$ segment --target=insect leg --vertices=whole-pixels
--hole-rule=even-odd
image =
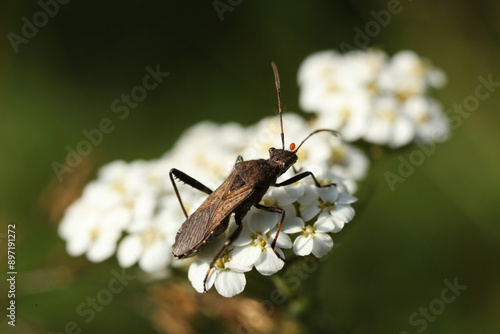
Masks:
[[[211,262],[203,282],[204,292],[207,292],[206,285],[209,275],[212,269],[221,255],[231,244],[235,239],[237,239],[241,232],[243,227],[242,220],[243,218],[238,215],[235,215],[235,219],[237,226],[236,230],[233,232],[225,242],[223,246]]]
[[[212,190],[207,187],[200,182],[179,170],[172,168],[169,173],[170,178],[175,191],[175,192],[186,218],[188,217],[187,211],[186,211],[181,199],[177,186],[175,182],[174,177],[179,180],[209,195],[212,193]]]
[[[265,206],[260,204],[256,204],[255,207],[257,208],[268,212],[277,213],[281,214],[281,218],[278,227],[276,235],[274,238],[272,244],[271,242],[271,247],[276,255],[280,259],[284,262],[286,262],[284,258],[276,251],[275,246],[285,217],[285,210],[281,208],[277,207],[269,206]]]
[[[292,177],[289,179],[279,183],[277,183],[273,186],[278,187],[289,185],[294,183],[308,176],[312,177],[314,181],[316,186],[322,188],[336,185],[337,184],[333,183],[325,185],[321,185],[316,178],[312,172],[308,171],[301,173]]]
[[[297,174],[301,172],[302,168],[300,168],[297,170],[293,164],[292,167],[292,168],[294,172],[294,174]]]
[[[244,160],[242,156],[240,155],[238,155],[238,156],[235,163],[236,164],[240,162],[243,162]]]

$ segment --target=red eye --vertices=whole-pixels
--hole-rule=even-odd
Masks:
[[[290,146],[290,150],[293,151],[295,150],[295,143],[291,143]]]

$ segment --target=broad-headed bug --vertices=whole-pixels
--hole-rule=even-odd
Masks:
[[[193,256],[208,242],[217,237],[227,229],[229,222],[230,215],[234,213],[237,227],[211,262],[204,280],[204,291],[206,291],[206,282],[212,268],[225,249],[238,237],[242,229],[243,219],[252,206],[270,212],[277,213],[281,215],[276,235],[272,243],[271,247],[278,258],[285,261],[274,248],[285,217],[285,211],[281,208],[261,205],[260,201],[270,186],[280,187],[292,184],[308,176],[312,177],[317,187],[324,187],[335,186],[335,184],[321,185],[313,174],[308,171],[299,173],[284,182],[276,183],[278,177],[287,171],[297,160],[297,152],[309,137],[319,132],[329,132],[337,136],[337,131],[326,129],[320,129],[311,133],[296,147],[293,142],[290,146],[290,150],[285,149],[279,77],[274,61],[272,64],[277,92],[281,131],[282,150],[273,147],[269,149],[270,158],[245,161],[239,156],[232,171],[226,180],[214,191],[188,175],[174,168],[169,173],[175,192],[186,218],[178,232],[173,247],[173,255],[180,259]],[[209,195],[196,211],[189,216],[183,204],[174,179],[175,178]]]

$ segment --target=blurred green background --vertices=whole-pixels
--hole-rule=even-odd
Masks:
[[[61,208],[76,197],[84,179],[90,179],[100,165],[116,159],[151,159],[163,155],[188,126],[205,119],[220,122],[236,121],[248,125],[272,114],[276,99],[270,62],[274,60],[280,69],[283,102],[288,111],[298,111],[297,67],[308,54],[325,49],[338,49],[342,41],[354,45],[355,27],[362,29],[375,17],[369,12],[385,9],[391,1],[351,1],[265,2],[233,1],[221,21],[211,1],[72,1],[59,7],[58,12],[15,52],[8,38],[8,33],[22,34],[23,17],[30,19],[42,9],[36,1],[3,2],[0,6],[0,218],[2,223],[1,262],[6,263],[6,224],[16,223],[17,285],[17,327],[6,326],[4,313],[1,325],[8,333],[30,333],[69,332],[64,325],[74,320],[83,333],[155,333],[163,330],[151,324],[150,313],[155,304],[146,298],[148,285],[135,280],[89,323],[75,312],[78,305],[104,288],[118,266],[115,258],[99,264],[68,256],[56,230]],[[323,327],[334,333],[498,333],[500,329],[500,227],[498,223],[500,179],[498,175],[500,134],[498,130],[500,89],[495,91],[453,132],[450,140],[437,146],[434,152],[392,193],[383,177],[386,170],[397,173],[400,155],[407,158],[414,148],[388,153],[372,167],[359,193],[358,217],[334,238],[337,248],[321,266],[314,279],[303,281],[314,304],[306,320],[312,333]],[[436,93],[446,110],[474,93],[480,75],[500,82],[500,3],[496,1],[406,1],[400,3],[402,9],[368,44],[392,53],[408,48],[429,59],[448,74],[448,86]],[[61,184],[57,181],[52,164],[65,161],[67,145],[73,148],[84,138],[82,131],[96,129],[103,118],[110,118],[116,127]],[[171,74],[122,120],[111,110],[111,102],[141,83],[147,66],[156,67]],[[409,317],[422,308],[437,307],[446,280],[455,281],[468,287],[424,326],[409,323]],[[204,332],[224,332],[224,325],[215,325],[201,314],[194,328]],[[5,311],[7,287],[3,279],[0,294],[1,306]],[[262,297],[266,292],[250,291],[251,282],[243,295]]]

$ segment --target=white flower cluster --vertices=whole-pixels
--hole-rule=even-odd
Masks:
[[[297,151],[298,163],[279,178],[278,183],[288,179],[298,171],[311,171],[322,185],[335,184],[329,187],[317,187],[310,176],[291,185],[270,188],[261,200],[262,205],[279,207],[286,211],[285,218],[274,248],[270,247],[278,232],[279,214],[252,208],[243,220],[243,228],[238,238],[219,256],[207,277],[210,264],[236,226],[232,216],[228,229],[217,238],[203,247],[192,261],[173,261],[172,248],[176,234],[185,218],[169,178],[170,169],[175,167],[214,190],[224,181],[231,172],[239,154],[246,160],[269,157],[269,147],[281,148],[279,118],[275,116],[266,118],[252,126],[245,128],[237,124],[218,125],[210,122],[201,122],[186,131],[171,150],[155,161],[113,162],[100,169],[96,180],[87,185],[81,197],[68,208],[59,228],[59,234],[65,240],[68,253],[74,256],[85,255],[93,262],[103,261],[115,254],[122,268],[136,264],[147,273],[166,271],[172,266],[188,267],[188,278],[199,293],[214,285],[221,295],[228,297],[241,293],[246,285],[245,273],[255,268],[261,275],[270,276],[282,269],[287,252],[300,256],[313,255],[321,258],[333,248],[331,233],[339,232],[356,214],[351,206],[357,199],[352,195],[368,172],[369,161],[364,152],[327,132],[315,134]],[[389,59],[383,51],[372,51],[341,54],[331,51],[320,52],[307,58],[299,69],[300,101],[302,108],[318,115],[310,122],[288,112],[282,116],[288,146],[294,140],[297,144],[318,128],[337,129],[348,142],[361,139],[378,144],[399,147],[414,140],[429,141],[443,139],[448,133],[448,124],[439,105],[426,95],[430,87],[441,87],[445,80],[444,74],[410,51],[401,52]],[[178,184],[183,204],[188,214],[194,212],[208,195],[200,191]]]
[[[306,58],[299,69],[298,80],[300,87],[300,104],[302,109],[309,112],[317,113],[317,123],[324,127],[332,128],[341,132],[345,140],[352,141],[363,139],[371,143],[396,148],[407,144],[414,140],[425,142],[443,140],[449,135],[448,123],[440,105],[428,95],[429,88],[442,88],[446,80],[444,73],[411,51],[402,51],[389,58],[384,52],[376,50],[352,51],[343,55],[333,51],[324,51],[313,54]]]
[[[285,220],[273,251],[271,245],[276,236],[280,215],[252,208],[243,221],[243,229],[240,235],[218,260],[207,281],[207,289],[215,284],[217,290],[222,296],[230,297],[242,292],[246,282],[244,273],[250,271],[254,267],[261,274],[267,276],[274,274],[283,268],[284,262],[274,253],[277,252],[281,258],[286,258],[282,249],[292,248],[295,254],[301,256],[312,254],[317,257],[322,257],[333,249],[333,241],[330,234],[341,231],[345,224],[353,219],[355,212],[351,206],[357,199],[348,193],[343,184],[337,181],[336,186],[321,188],[316,187],[312,181],[304,180],[291,187],[271,188],[262,200],[262,204],[268,206],[279,206],[285,210]],[[209,265],[230,233],[226,233],[215,242],[202,250],[197,259],[191,266],[189,270],[189,278],[197,291],[203,292],[205,279]],[[330,184],[334,179],[322,177],[321,181]]]
[[[269,117],[246,129],[236,124],[218,125],[204,121],[187,130],[172,149],[156,161],[113,162],[101,168],[96,180],[88,184],[81,197],[69,207],[59,227],[60,236],[66,240],[68,253],[74,256],[85,255],[93,262],[104,261],[115,253],[121,266],[128,267],[137,263],[143,271],[152,272],[165,269],[179,261],[173,261],[171,248],[177,231],[185,219],[167,173],[173,167],[187,173],[213,190],[229,175],[240,153],[246,160],[269,157],[268,149],[273,146],[280,147],[278,117]],[[337,186],[317,188],[309,177],[289,186],[269,189],[260,204],[285,208],[286,217],[274,250],[284,257],[283,249],[293,248],[294,253],[302,256],[310,254],[320,257],[332,250],[333,241],[329,234],[338,232],[355,216],[351,204],[357,200],[350,194],[360,180],[366,175],[369,163],[367,157],[359,150],[329,134],[319,134],[313,137],[298,151],[299,161],[296,165],[302,170],[312,170],[323,185],[335,182]],[[242,233],[219,259],[211,273],[207,286],[215,285],[220,294],[229,297],[241,292],[245,285],[244,273],[254,268],[263,275],[271,275],[280,270],[284,264],[270,247],[277,230],[279,215],[252,208],[245,218]],[[235,225],[233,220],[228,231],[202,249],[190,267],[188,275],[194,287],[201,292],[209,264]],[[287,139],[302,140],[313,130],[311,124],[296,115],[287,113],[283,118]],[[189,213],[193,212],[208,195],[180,183],[179,187],[183,203]],[[291,170],[278,181],[287,179],[294,174]]]
[[[165,224],[176,214],[166,205],[169,196],[168,185],[168,161],[161,159],[153,161],[137,161],[130,163],[122,161],[115,161],[101,168],[96,179],[87,185],[81,197],[68,208],[59,227],[59,235],[67,241],[66,248],[69,254],[75,256],[86,254],[88,259],[94,262],[100,262],[112,256],[116,250],[119,262],[122,267],[128,267],[138,262],[141,268],[148,273],[165,268],[171,261],[171,247],[179,224]],[[123,231],[128,234],[122,239]]]

